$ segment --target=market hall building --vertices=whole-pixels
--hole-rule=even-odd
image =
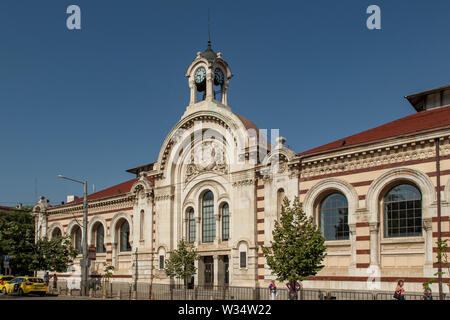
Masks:
[[[307,214],[313,217],[326,238],[327,254],[323,269],[315,276],[304,281],[304,288],[351,289],[368,290],[367,278],[379,275],[380,290],[392,290],[399,278],[405,279],[407,291],[421,291],[423,283],[437,271],[435,256],[438,226],[437,211],[441,210],[441,236],[449,239],[450,188],[450,86],[440,88],[406,97],[417,112],[406,117],[301,153],[288,149],[282,136],[270,145],[263,132],[251,121],[233,112],[227,99],[232,73],[222,54],[213,52],[209,42],[207,50],[198,53],[186,72],[191,99],[184,113],[163,142],[155,162],[128,170],[135,178],[88,196],[88,247],[96,255],[90,266],[90,274],[102,274],[104,262],[115,266],[113,280],[161,283],[171,283],[164,271],[165,262],[182,238],[194,245],[200,256],[193,282],[198,285],[265,287],[273,277],[262,253],[261,246],[270,244],[274,222],[279,218],[282,199],[299,197]],[[62,205],[52,206],[42,196],[34,208],[37,237],[70,235],[76,248],[81,249],[82,230],[77,222],[82,220],[83,208],[82,199],[76,199]],[[62,276],[80,277],[79,254],[74,265]]]

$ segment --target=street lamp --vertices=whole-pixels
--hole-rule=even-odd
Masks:
[[[84,185],[84,189],[83,212],[83,232],[82,255],[82,260],[80,261],[81,269],[81,295],[86,296],[88,295],[87,277],[88,277],[88,261],[87,238],[87,181],[80,181],[60,175],[57,177],[79,183]]]

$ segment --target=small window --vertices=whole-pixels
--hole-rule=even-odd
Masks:
[[[164,255],[160,255],[159,258],[159,269],[162,269],[160,270],[164,269]]]
[[[240,268],[245,268],[247,267],[246,262],[247,262],[246,259],[246,252],[240,252]]]
[[[145,211],[143,210],[141,210],[140,215],[140,240],[143,240],[144,238],[144,227]]]
[[[122,252],[126,252],[131,251],[131,246],[129,240],[130,234],[130,230],[129,225],[127,221],[124,221],[121,226],[120,229],[120,251]]]
[[[230,224],[229,226],[230,221],[229,212],[229,206],[226,202],[222,207],[222,240],[224,241],[228,241],[229,239],[229,230]]]
[[[188,229],[188,237],[189,243],[193,243],[195,241],[196,235],[196,224],[194,214],[194,210],[191,208],[188,212],[188,218],[189,222]]]
[[[99,253],[105,253],[106,251],[106,249],[104,243],[104,229],[102,224],[100,223],[98,223],[96,230],[96,235],[95,233],[96,241],[96,252]]]

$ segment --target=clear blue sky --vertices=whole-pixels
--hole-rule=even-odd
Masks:
[[[67,194],[80,194],[83,187],[57,178],[57,173],[86,180],[98,190],[134,178],[125,169],[155,161],[164,138],[182,115],[189,100],[189,92],[184,72],[199,50],[205,50],[207,39],[207,11],[210,6],[213,50],[222,52],[234,75],[230,84],[229,102],[232,110],[252,120],[261,128],[278,128],[290,147],[298,152],[371,128],[415,112],[402,96],[448,84],[450,79],[450,23],[448,17],[450,1],[379,1],[346,0],[342,1],[198,1],[48,0],[35,1],[1,0],[0,9],[0,205],[31,204],[36,203],[35,184],[37,180],[37,196],[44,195],[54,204],[64,201]],[[72,32],[66,28],[66,7],[72,4],[81,6],[82,30]],[[366,8],[372,4],[380,5],[382,14],[382,30],[369,31],[366,27]]]

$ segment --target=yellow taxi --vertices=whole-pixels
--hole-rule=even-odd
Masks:
[[[5,293],[6,291],[5,285],[11,281],[13,278],[14,280],[14,276],[9,276],[3,275],[1,276],[0,277],[0,292]]]
[[[31,293],[34,294],[45,295],[47,291],[47,286],[42,278],[30,277],[19,277],[12,279],[9,283],[5,285],[6,290],[5,294],[14,294],[23,295]]]

